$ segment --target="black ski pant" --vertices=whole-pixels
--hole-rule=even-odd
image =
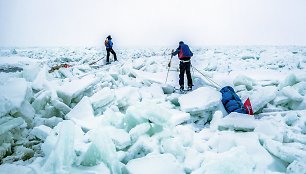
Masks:
[[[179,82],[180,87],[184,87],[184,76],[185,72],[186,72],[188,83],[187,83],[189,87],[192,87],[193,83],[192,82],[191,74],[190,70],[191,64],[190,62],[182,62],[181,60],[179,67],[180,67]]]
[[[106,49],[107,53],[106,62],[109,62],[109,57],[111,52],[114,56],[114,61],[118,61],[117,60],[116,54],[112,48],[108,48]]]

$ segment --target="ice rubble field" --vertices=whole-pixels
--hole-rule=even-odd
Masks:
[[[222,174],[226,173],[237,174],[274,174],[287,173],[302,174],[306,172],[306,47],[210,47],[193,49],[195,55],[192,59],[194,90],[184,95],[173,92],[178,85],[178,59],[173,57],[168,79],[165,85],[170,49],[146,50],[117,50],[119,61],[104,67],[105,58],[93,66],[88,64],[106,55],[105,51],[94,48],[54,48],[0,49],[0,161],[0,173],[15,173],[36,174],[45,173],[150,174]],[[236,113],[227,114],[223,107],[219,90],[209,83],[206,77],[214,80],[221,86],[231,85],[244,102],[249,96],[256,113],[255,117]],[[68,62],[73,67],[63,68],[48,74],[50,67]],[[199,73],[195,68],[205,75],[205,77]]]

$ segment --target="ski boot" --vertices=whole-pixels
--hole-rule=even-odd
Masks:
[[[187,91],[192,91],[192,86],[188,86]]]
[[[180,87],[180,92],[181,94],[185,94],[187,92],[185,91],[183,86]]]

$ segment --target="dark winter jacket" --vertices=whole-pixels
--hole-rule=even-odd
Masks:
[[[175,52],[172,53],[173,56],[178,55],[179,59],[182,60],[190,60],[190,59],[193,55],[193,54],[190,49],[188,45],[183,43],[180,43],[178,48],[177,48]]]
[[[219,91],[222,93],[222,102],[225,108],[228,113],[235,112],[246,114],[247,114],[247,112],[241,100],[238,95],[237,95],[232,87],[228,86],[224,87]]]

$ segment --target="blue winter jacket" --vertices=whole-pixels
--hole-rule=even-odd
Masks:
[[[219,91],[222,93],[222,102],[225,108],[228,113],[235,112],[246,114],[247,114],[247,112],[241,100],[238,95],[237,95],[232,87],[228,86],[224,87]]]
[[[108,44],[106,45],[106,49],[108,49],[112,48],[113,44],[112,39],[108,39]]]
[[[178,48],[177,48],[175,52],[172,53],[173,56],[178,55],[180,60],[190,60],[190,59],[193,55],[193,54],[190,49],[188,45],[183,43],[180,43]],[[181,58],[180,56],[181,53]]]

